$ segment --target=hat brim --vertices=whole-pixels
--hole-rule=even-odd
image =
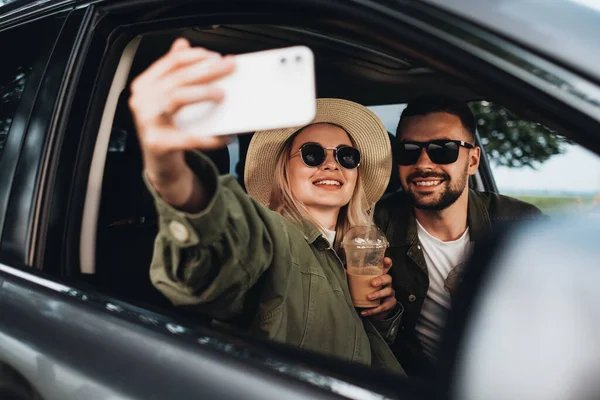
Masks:
[[[320,123],[329,123],[342,127],[349,135],[361,152],[360,174],[369,206],[379,200],[385,192],[390,179],[392,164],[391,145],[387,130],[380,119],[369,109],[359,104],[344,99],[317,99],[317,110],[315,118],[311,124]],[[268,205],[272,189],[277,159],[286,141],[299,130],[304,127],[295,127],[291,128],[259,131],[254,134],[249,146],[246,159],[244,181],[248,193],[263,204]]]

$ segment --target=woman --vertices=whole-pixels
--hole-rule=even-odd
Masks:
[[[168,53],[152,65],[133,82],[130,103],[142,149],[146,184],[155,197],[160,224],[150,274],[154,285],[176,305],[192,306],[218,320],[245,327],[268,338],[318,352],[403,373],[381,334],[391,341],[401,312],[391,288],[391,277],[386,274],[373,280],[372,299],[382,299],[381,306],[363,312],[363,320],[353,307],[343,267],[334,249],[338,248],[344,230],[352,225],[367,223],[367,206],[378,200],[385,190],[391,168],[389,139],[381,121],[365,107],[342,100],[319,100],[316,122],[302,129],[286,129],[255,133],[249,148],[245,176],[246,187],[253,198],[249,197],[231,176],[219,178],[214,165],[195,149],[206,150],[225,145],[227,140],[221,137],[202,138],[178,131],[169,116],[185,105],[200,101],[220,101],[224,95],[210,83],[234,70],[234,60],[202,49],[192,47],[182,38],[175,42]],[[360,152],[354,146],[353,139],[365,154],[359,168]],[[165,104],[159,111],[155,104]]]

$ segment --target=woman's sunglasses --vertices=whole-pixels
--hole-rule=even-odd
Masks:
[[[418,160],[424,148],[428,156],[433,163],[438,164],[449,164],[453,163],[458,159],[459,151],[461,146],[470,149],[475,147],[471,144],[458,140],[435,140],[427,142],[405,141],[396,142],[394,150],[394,159],[397,164],[405,166],[414,165]]]
[[[321,165],[325,162],[327,156],[326,154],[327,150],[333,150],[333,154],[335,159],[340,166],[345,169],[356,169],[360,164],[361,158],[361,154],[359,150],[353,147],[345,145],[341,145],[337,147],[324,147],[317,143],[310,142],[302,145],[298,151],[291,156],[293,157],[298,153],[299,153],[304,164],[309,167],[317,167]]]

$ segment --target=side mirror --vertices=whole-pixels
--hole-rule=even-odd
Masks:
[[[562,217],[557,219],[533,222],[502,230],[478,245],[465,273],[462,289],[448,322],[448,333],[442,352],[446,379],[443,390],[454,399],[600,399],[600,224],[596,221],[576,216]]]

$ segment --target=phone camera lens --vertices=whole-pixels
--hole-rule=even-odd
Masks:
[[[285,59],[284,57],[280,59],[280,63],[283,65],[286,64],[287,61],[286,58]]]
[[[298,63],[301,62],[302,62],[302,56],[298,55],[297,55],[295,59],[297,63],[298,61]]]

